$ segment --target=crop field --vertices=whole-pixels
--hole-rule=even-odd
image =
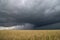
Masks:
[[[0,40],[60,40],[60,30],[0,30]]]

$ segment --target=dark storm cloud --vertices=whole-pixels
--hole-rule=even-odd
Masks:
[[[29,23],[29,25],[32,24],[31,26],[27,27],[26,25],[26,28],[25,28],[25,25],[24,27],[26,30],[27,29],[31,28],[30,29],[35,27],[32,27],[32,25],[37,25],[36,26],[36,27],[40,27],[46,25],[52,24],[55,23],[60,22],[60,4],[59,0],[0,0],[0,25],[7,26],[11,26],[24,24],[27,25],[25,24],[26,22],[28,26]]]
[[[54,23],[56,24],[52,24],[40,27],[36,27],[35,29],[60,29],[60,23]]]

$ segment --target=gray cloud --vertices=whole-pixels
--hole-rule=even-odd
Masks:
[[[21,25],[21,24],[28,23],[28,24],[25,24],[26,27],[25,29],[32,29],[33,27],[32,25],[36,25],[36,27],[40,27],[45,25],[49,25],[49,24],[57,23],[60,22],[60,3],[59,0],[0,0],[0,25],[2,25],[2,26],[14,26],[14,25]],[[27,27],[29,25],[29,27]],[[29,24],[32,24],[32,25]],[[27,25],[27,26],[26,26]]]
[[[34,29],[34,25],[29,23],[24,23],[24,24],[11,26],[8,27],[0,26],[0,30],[29,30]]]
[[[35,29],[60,29],[60,23],[54,23],[56,24],[52,24],[40,27],[36,27]]]

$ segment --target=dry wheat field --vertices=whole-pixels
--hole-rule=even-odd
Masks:
[[[0,30],[0,40],[60,40],[60,30]]]

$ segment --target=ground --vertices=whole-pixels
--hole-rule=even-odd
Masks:
[[[0,30],[0,40],[60,40],[60,30]]]

